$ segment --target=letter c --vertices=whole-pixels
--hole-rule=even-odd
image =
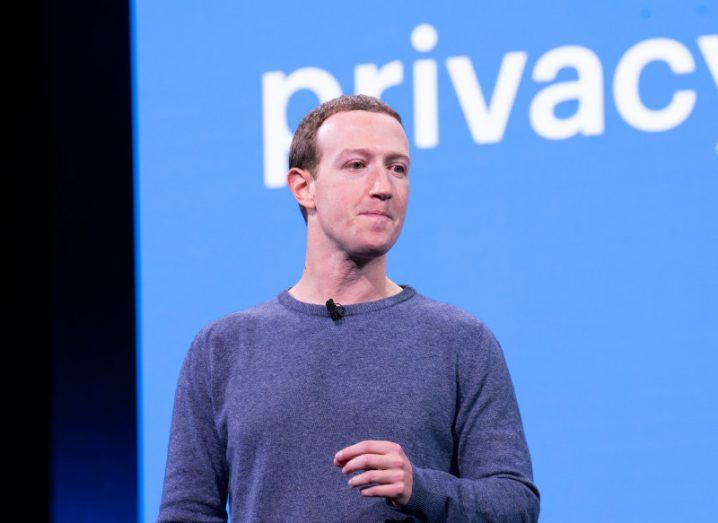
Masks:
[[[674,74],[683,74],[692,73],[695,69],[695,62],[689,50],[680,42],[666,38],[652,38],[638,43],[629,49],[620,60],[614,75],[613,92],[617,110],[627,123],[637,129],[650,132],[666,131],[679,125],[689,117],[695,105],[696,93],[692,90],[679,90],[675,92],[669,104],[662,109],[651,109],[645,106],[640,98],[639,87],[640,75],[647,64],[654,61],[666,62]]]

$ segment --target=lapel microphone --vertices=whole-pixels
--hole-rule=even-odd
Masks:
[[[337,304],[330,298],[326,303],[326,307],[329,313],[332,320],[336,322],[340,320],[343,316],[344,310],[341,304]]]

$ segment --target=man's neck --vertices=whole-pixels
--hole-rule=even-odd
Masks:
[[[299,281],[289,291],[290,295],[301,302],[323,304],[330,298],[336,302],[345,305],[370,301],[374,301],[394,295],[402,291],[401,287],[389,279],[386,275],[386,255],[360,263],[336,252],[332,259],[313,260],[308,253],[303,274]]]

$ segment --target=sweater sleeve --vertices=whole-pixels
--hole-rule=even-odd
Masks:
[[[228,472],[225,456],[226,442],[220,436],[215,423],[211,389],[210,333],[206,329],[196,336],[183,362],[176,390],[163,491],[158,522],[227,522],[226,506],[228,483]]]
[[[459,350],[457,358],[457,408],[453,430],[454,438],[454,468],[456,475],[443,471],[413,466],[413,489],[410,501],[401,511],[429,521],[469,521],[499,523],[537,522],[539,510],[539,493],[532,481],[532,468],[514,391],[501,348],[491,332],[482,323],[478,335],[470,336]]]

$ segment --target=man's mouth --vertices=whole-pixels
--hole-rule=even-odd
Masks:
[[[385,212],[381,211],[367,211],[360,214],[372,217],[380,218],[384,218],[391,219],[391,216]]]

